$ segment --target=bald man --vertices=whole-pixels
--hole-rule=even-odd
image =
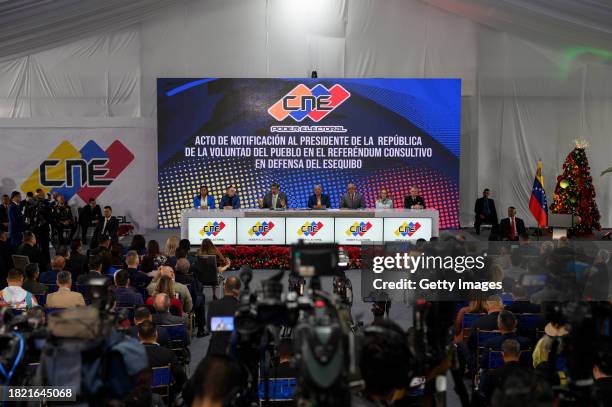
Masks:
[[[153,321],[158,325],[166,325],[183,324],[184,320],[180,317],[170,313],[170,299],[167,294],[163,293],[158,293],[154,298],[153,304],[156,312],[153,316]]]

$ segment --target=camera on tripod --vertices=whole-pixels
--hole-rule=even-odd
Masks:
[[[321,277],[343,277],[339,263],[340,254],[337,244],[306,244],[302,242],[292,246],[291,271],[293,275],[303,279],[310,279],[310,283],[300,296],[296,290],[284,291],[282,282],[284,275],[284,270],[262,282],[259,290],[251,291],[252,270],[245,266],[239,275],[244,287],[240,300],[240,307],[234,318],[235,335],[232,347],[234,354],[249,372],[249,384],[245,390],[243,399],[249,403],[259,402],[258,384],[260,370],[264,386],[264,401],[269,400],[269,361],[275,358],[281,337],[291,336],[293,340],[297,381],[295,397],[322,405],[348,405],[350,401],[349,386],[350,378],[357,375],[355,364],[350,362],[355,360],[354,340],[350,339],[351,335],[348,313],[343,313],[335,296],[322,290]]]

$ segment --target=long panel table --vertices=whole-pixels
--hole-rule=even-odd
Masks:
[[[326,243],[335,242],[345,245],[359,245],[363,241],[383,242],[414,240],[422,238],[428,240],[439,235],[439,215],[436,209],[413,210],[409,209],[374,209],[352,210],[331,209],[323,210],[294,209],[282,210],[250,209],[227,210],[186,209],[181,212],[181,237],[189,240],[194,245],[200,244],[203,239],[207,238],[217,244],[262,245],[283,245],[296,243],[300,239],[305,241]]]

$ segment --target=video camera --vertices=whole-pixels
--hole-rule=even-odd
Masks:
[[[320,405],[350,405],[349,378],[355,375],[355,353],[348,313],[343,313],[335,296],[322,290],[320,278],[330,276],[335,277],[343,275],[340,270],[338,245],[334,244],[306,244],[302,242],[292,246],[291,270],[294,275],[304,279],[310,279],[310,286],[300,295],[295,291],[284,292],[282,282],[284,270],[262,282],[259,290],[251,291],[252,270],[244,266],[239,276],[244,286],[241,296],[239,309],[234,320],[235,333],[232,347],[234,355],[243,363],[249,373],[249,383],[244,393],[243,404],[250,404],[259,402],[258,387],[260,368],[264,385],[264,400],[269,401],[269,362],[276,357],[279,342],[283,335],[292,335],[296,360],[297,378],[296,398]]]

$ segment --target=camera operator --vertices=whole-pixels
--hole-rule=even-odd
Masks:
[[[231,332],[227,331],[219,332],[211,332],[211,318],[216,317],[233,317],[239,307],[239,300],[241,285],[241,281],[236,277],[230,277],[225,281],[224,290],[224,297],[220,299],[213,301],[209,306],[207,324],[208,331],[212,333],[207,355],[220,354],[226,354],[231,340]]]
[[[36,240],[39,248],[43,256],[44,262],[42,266],[46,267],[50,261],[49,245],[50,241],[51,210],[49,202],[46,198],[45,192],[41,188],[37,189],[35,198],[29,202],[26,208],[26,216],[29,226],[36,236]]]
[[[594,389],[594,398],[598,404],[598,406],[608,406],[612,405],[612,343],[608,342],[600,345],[597,353],[596,354],[595,363],[593,369],[593,376],[595,380]]]
[[[351,405],[357,407],[375,406],[380,403],[384,404],[389,403],[397,399],[402,390],[410,386],[412,358],[405,334],[398,325],[388,320],[374,322],[375,323],[365,328],[360,358],[360,370],[366,387],[359,396],[354,396]]]

